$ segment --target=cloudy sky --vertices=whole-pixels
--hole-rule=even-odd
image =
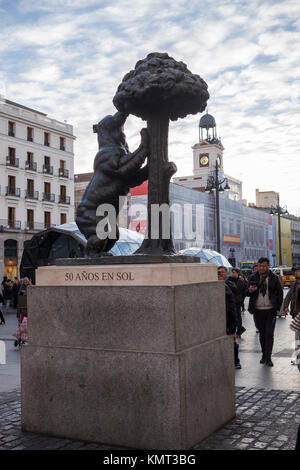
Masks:
[[[281,205],[287,204],[289,210],[300,215],[300,46],[300,0],[288,0],[133,0],[0,0],[0,93],[12,100],[47,113],[51,117],[73,124],[77,139],[75,147],[75,172],[91,171],[94,156],[97,149],[96,137],[92,132],[92,125],[105,115],[115,112],[112,99],[123,76],[151,51],[167,52],[173,57],[186,63],[191,71],[200,75],[208,84],[210,95],[208,110],[216,119],[218,132],[225,148],[224,165],[226,173],[243,181],[244,197],[250,201],[255,201],[255,189],[280,191]],[[192,147],[198,140],[198,125],[201,115],[193,115],[170,124],[169,157],[177,164],[178,170],[176,176],[192,174]],[[145,124],[136,117],[128,117],[125,129],[130,148],[134,150],[139,141],[139,130]]]

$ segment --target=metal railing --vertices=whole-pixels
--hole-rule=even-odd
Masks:
[[[12,187],[7,186],[6,189],[6,196],[9,196],[20,197],[21,192],[20,188]]]
[[[64,204],[70,204],[70,196],[59,195],[59,203]]]
[[[47,165],[44,164],[43,167],[43,173],[49,174],[53,175],[53,166]]]
[[[38,200],[39,196],[39,192],[37,191],[27,189],[26,191],[25,189],[25,198],[30,199]]]
[[[21,230],[21,221],[16,220],[4,219],[0,219],[0,231],[6,231],[17,230]]]
[[[59,168],[59,177],[69,178],[69,170],[65,169]]]
[[[18,168],[19,166],[19,158],[17,158],[10,156],[6,156],[6,166],[10,166]]]
[[[37,171],[37,162],[32,162],[26,161],[25,164],[25,170],[36,171]]]
[[[24,230],[29,231],[42,231],[44,229],[44,225],[45,224],[36,222],[28,221],[26,222],[24,222]]]
[[[51,193],[47,193],[43,192],[42,200],[47,202],[51,202],[54,203],[55,201],[55,194]]]

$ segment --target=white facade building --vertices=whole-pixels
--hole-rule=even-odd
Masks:
[[[18,269],[21,259],[24,241],[32,237],[33,233],[43,230],[51,226],[73,221],[74,217],[74,159],[73,144],[75,139],[72,125],[49,118],[43,113],[10,101],[0,95],[0,270],[4,276],[11,278],[18,275]]]

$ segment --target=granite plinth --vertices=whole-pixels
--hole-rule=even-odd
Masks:
[[[225,334],[225,306],[224,283],[216,281],[203,282],[182,285],[162,286],[31,286],[28,290],[28,319],[29,345],[21,349],[22,430],[108,444],[147,449],[188,449],[200,442],[235,416],[233,349],[233,339]]]
[[[132,254],[134,255],[112,256],[107,255],[96,258],[59,258],[45,261],[45,264],[48,265],[65,266],[92,265],[100,265],[145,264],[174,263],[200,263],[200,258],[195,256],[179,255],[180,254],[170,255],[154,255]]]
[[[186,263],[165,263],[161,264],[143,265],[145,264],[118,265],[85,265],[55,266],[39,267],[36,271],[36,285],[65,285],[67,286],[74,285],[81,286],[101,285],[120,286],[124,285],[135,286],[150,285],[154,286],[175,285],[181,285],[206,281],[217,281],[217,269],[214,264]]]
[[[26,431],[135,448],[148,449],[189,449],[235,416],[233,390],[227,385],[232,384],[232,369],[233,353],[231,339],[226,336],[177,354],[171,354],[102,350],[86,348],[47,348],[36,346],[29,346],[22,349],[22,429]],[[216,367],[212,375],[211,366]]]

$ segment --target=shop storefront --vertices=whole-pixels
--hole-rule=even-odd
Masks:
[[[18,277],[18,258],[17,241],[12,239],[9,239],[4,242],[4,269],[3,276],[5,276],[9,279],[12,280],[16,277]]]

